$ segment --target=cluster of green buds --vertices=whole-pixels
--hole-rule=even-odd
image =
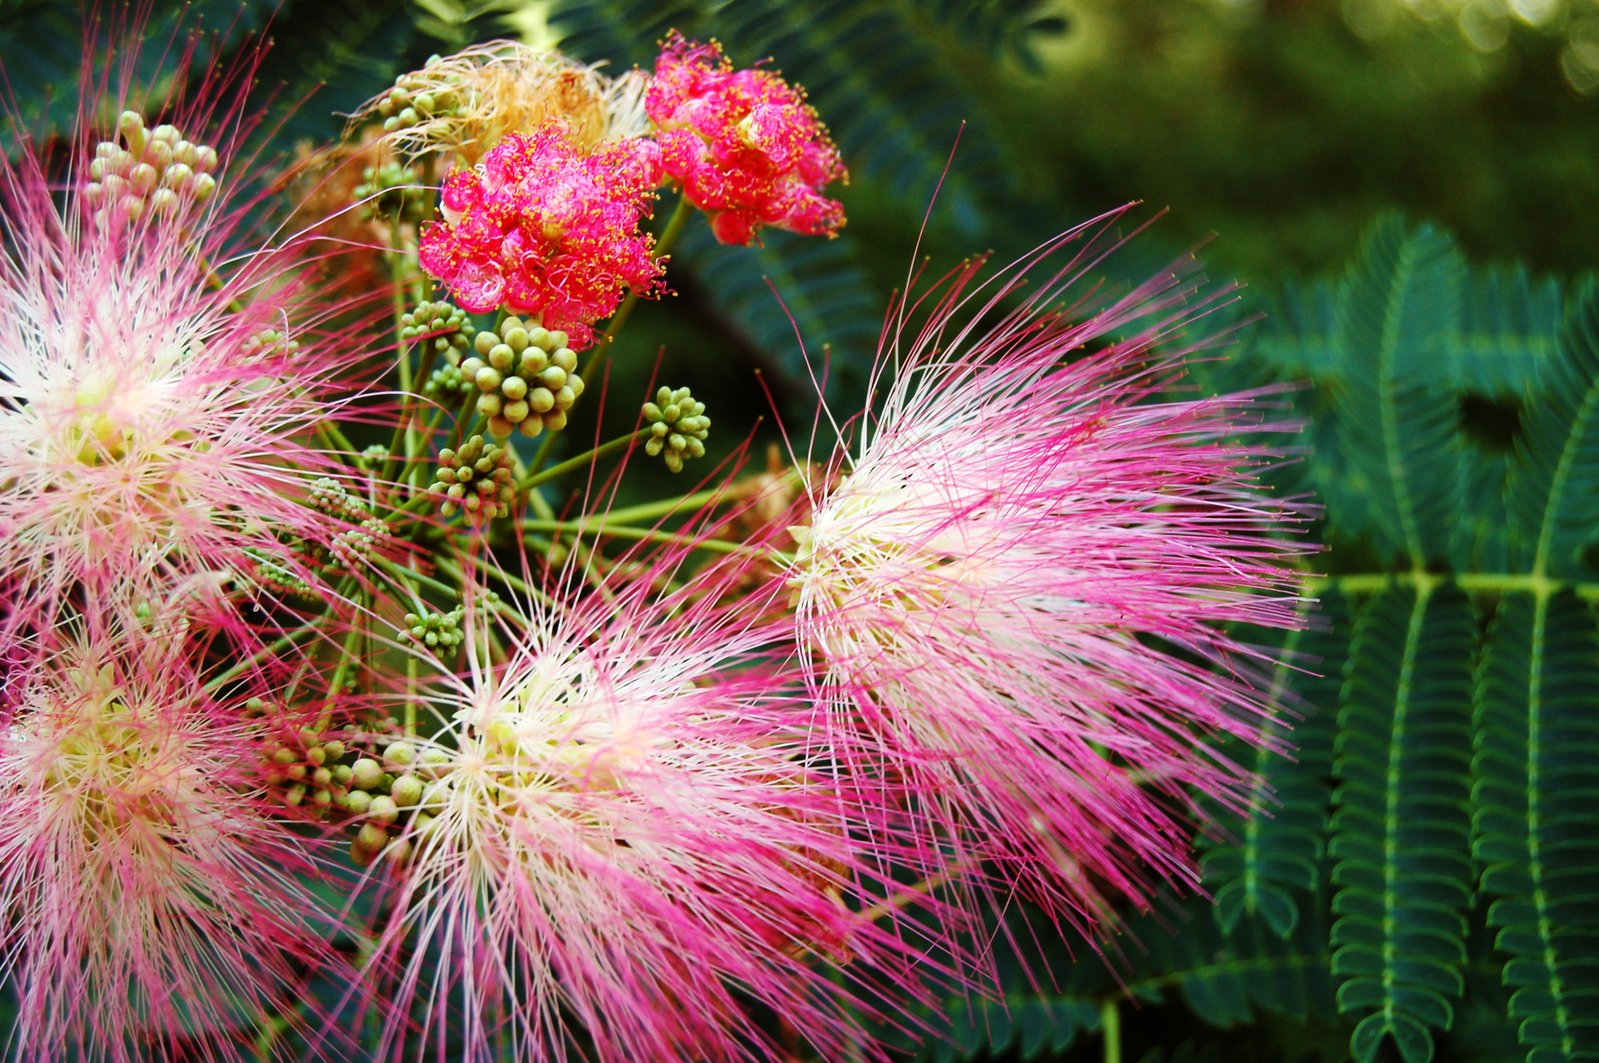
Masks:
[[[217,183],[213,173],[219,162],[215,149],[186,140],[177,128],[167,123],[148,130],[141,115],[127,110],[118,119],[119,140],[100,142],[89,168],[89,181],[83,192],[85,200],[104,217],[117,213],[134,220],[147,210],[156,214],[173,215],[185,202],[201,202],[215,195]]]
[[[458,606],[445,613],[406,613],[404,617],[404,627],[401,631],[402,637],[408,637],[430,649],[453,650],[463,642],[465,637],[462,626],[465,611],[463,606]]]
[[[248,593],[263,592],[271,598],[288,600],[301,605],[314,605],[324,601],[322,593],[297,572],[259,550],[246,549],[246,561],[237,579],[237,586]]]
[[[451,757],[446,751],[432,746],[419,752],[411,742],[399,741],[389,743],[380,756],[361,756],[351,765],[348,789],[342,809],[363,820],[351,845],[351,858],[357,866],[369,866],[381,856],[403,863],[413,852],[412,835],[424,838],[435,817],[428,810],[438,808],[448,788],[442,777],[448,773]]]
[[[406,73],[397,78],[394,87],[377,103],[377,112],[381,116],[384,132],[391,133],[414,127],[431,119],[449,116],[461,112],[463,101],[459,93],[448,82],[426,72],[428,68],[440,62],[440,57],[436,55],[430,58],[422,71]]]
[[[313,728],[302,728],[280,738],[267,748],[264,778],[271,791],[288,807],[305,809],[317,817],[325,816],[332,808],[343,808],[350,780],[350,768],[339,763],[347,751],[346,743],[336,739],[327,739]],[[264,711],[266,706],[253,698],[245,707]]]
[[[342,483],[330,477],[320,477],[312,483],[308,497],[311,506],[324,514],[353,522],[358,522],[367,519],[370,514],[364,502],[350,493]]]
[[[387,463],[391,455],[390,449],[386,445],[380,444],[369,444],[356,457],[356,466],[362,470],[370,473],[374,473],[382,469]]]
[[[255,333],[243,344],[241,353],[248,358],[270,354],[291,355],[300,350],[300,342],[288,338],[280,330],[268,328]]]
[[[395,218],[407,222],[421,222],[426,214],[426,190],[421,184],[421,179],[414,169],[396,160],[388,160],[377,166],[363,168],[362,181],[354,190],[354,197],[361,205],[361,218],[369,220],[375,218]]]
[[[508,437],[513,429],[530,438],[544,430],[557,431],[565,427],[568,411],[583,392],[583,382],[577,374],[577,356],[567,345],[567,333],[557,330],[551,331],[509,315],[496,331],[480,331],[474,339],[475,356],[466,358],[459,367],[464,376],[473,382],[480,393],[476,410],[487,418],[490,433],[500,438]]]
[[[338,533],[329,545],[329,561],[323,568],[330,573],[354,571],[368,561],[390,537],[390,528],[385,520],[368,517],[355,527],[346,529]]]
[[[690,389],[686,387],[675,389],[661,387],[653,402],[645,402],[642,414],[652,433],[644,447],[650,456],[664,455],[666,466],[673,472],[681,472],[685,459],[702,457],[705,453],[704,445],[711,422],[704,414],[705,404],[693,399]]]
[[[486,441],[482,435],[475,434],[456,449],[445,448],[439,452],[440,467],[430,488],[432,494],[440,499],[440,511],[446,518],[461,510],[470,524],[486,524],[490,519],[507,516],[515,494],[513,470],[514,455],[509,447]]]
[[[466,312],[446,301],[423,301],[414,308],[401,315],[399,335],[402,341],[416,340],[422,337],[429,337],[424,342],[431,343],[436,353],[445,356],[452,366],[458,366],[462,352],[466,351],[470,343],[469,330],[471,323]]]
[[[469,394],[476,390],[472,381],[468,380],[458,365],[446,364],[433,370],[422,388],[424,396],[452,407],[458,405]]]

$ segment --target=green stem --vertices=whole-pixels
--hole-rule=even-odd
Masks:
[[[759,479],[753,478],[729,487],[718,487],[688,495],[608,510],[605,515],[608,524],[631,524],[663,518],[683,510],[697,510],[703,507],[742,499],[752,493],[755,488],[775,489],[776,484],[762,485]],[[798,481],[799,473],[790,469],[784,479]]]
[[[1599,601],[1599,581],[1565,580],[1532,573],[1505,573],[1467,572],[1447,574],[1406,569],[1406,571],[1357,573],[1310,578],[1305,583],[1307,596],[1314,596],[1328,589],[1336,589],[1351,595],[1373,594],[1394,586],[1413,586],[1423,590],[1450,581],[1467,593],[1495,594],[1532,593],[1546,597],[1567,588],[1586,601]]]
[[[628,435],[611,440],[587,452],[575,456],[559,464],[541,472],[532,473],[517,484],[517,490],[519,494],[594,462],[605,455],[626,447],[649,436],[651,430],[646,427]]]
[[[327,729],[331,723],[334,699],[340,695],[346,677],[349,673],[356,658],[356,650],[365,633],[366,623],[352,623],[350,631],[346,634],[341,650],[341,654],[329,685],[326,705],[318,720],[315,730],[319,732]]]
[[[387,559],[378,559],[379,566],[404,585],[413,580],[417,583],[428,587],[449,597],[453,597],[459,594],[459,587],[449,585],[427,576],[401,567],[394,562]],[[412,596],[418,605],[425,605]]]
[[[1121,1063],[1121,1038],[1119,1004],[1115,998],[1106,998],[1100,1004],[1100,1017],[1104,1040],[1103,1060],[1107,1063]]]
[[[358,452],[351,441],[347,438],[336,422],[329,420],[323,420],[316,428],[316,433],[323,437],[330,449],[352,457],[356,456]]]
[[[546,604],[556,604],[554,599],[518,577],[513,576],[496,565],[487,565],[487,570],[492,576],[530,599],[537,599]],[[464,584],[466,580],[465,572],[457,561],[441,559],[437,563],[440,570],[446,572]]]
[[[608,537],[686,545],[692,548],[731,555],[744,554],[765,559],[774,559],[785,565],[793,560],[788,555],[770,549],[716,539],[698,539],[663,530],[626,527],[615,527],[589,520],[566,521],[546,520],[524,520],[519,527],[525,532],[569,532],[579,536],[591,534],[597,537]]]

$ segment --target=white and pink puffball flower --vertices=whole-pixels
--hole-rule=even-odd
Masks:
[[[924,961],[875,906],[889,891],[876,870],[892,862],[888,801],[866,802],[808,755],[811,705],[758,651],[775,640],[742,604],[715,605],[702,577],[694,591],[654,598],[648,584],[665,571],[657,565],[643,581],[546,602],[467,607],[468,665],[442,679],[431,700],[447,721],[430,740],[416,741],[414,768],[395,780],[396,808],[385,809],[392,840],[377,866],[389,865],[392,919],[374,958],[375,994],[393,1001],[385,1046],[451,1043],[462,1059],[762,1060],[782,1056],[785,1039],[808,1042],[829,1059],[868,1044],[850,998],[866,980],[917,996],[908,968]]]
[[[1294,561],[1307,551],[1291,537],[1307,508],[1270,497],[1258,477],[1273,460],[1260,396],[1171,397],[1197,345],[1182,334],[1215,300],[1196,299],[1197,283],[1169,272],[1116,299],[1074,287],[1101,256],[1094,235],[1120,218],[1120,212],[1068,232],[985,285],[973,287],[982,263],[969,263],[929,297],[925,325],[908,333],[904,307],[886,331],[875,376],[883,401],[857,421],[853,449],[811,480],[810,518],[787,571],[814,695],[828,707],[827,741],[838,749],[862,748],[849,736],[864,732],[891,754],[886,765],[858,765],[903,779],[918,821],[930,827],[928,875],[948,878],[948,860],[968,872],[966,897],[997,903],[1016,890],[1096,939],[1115,927],[1114,898],[1147,904],[1153,882],[1197,883],[1191,845],[1198,795],[1245,808],[1249,777],[1217,751],[1214,739],[1227,733],[1257,742],[1275,708],[1256,682],[1261,656],[1246,643],[1248,627],[1293,627],[1303,622]],[[1032,280],[1019,306],[1005,302]]]
[[[82,151],[64,198],[43,171],[38,156],[25,152],[0,170],[0,199],[8,217],[8,241],[0,254],[0,590],[18,603],[51,602],[76,585],[156,587],[247,574],[262,562],[302,579],[315,575],[299,567],[289,543],[328,545],[346,526],[306,503],[314,478],[346,475],[312,432],[361,386],[358,383],[369,349],[348,303],[330,298],[311,270],[322,253],[287,239],[275,245],[251,235],[254,203],[229,194],[225,143],[220,164],[169,126],[147,129],[138,114],[128,113],[98,152]],[[172,144],[206,166],[199,183],[190,166],[172,159]],[[179,183],[165,180],[173,171],[191,170]]]
[[[241,679],[224,695],[207,692],[206,674],[193,665],[180,618],[131,620],[132,611],[86,607],[76,620],[31,643],[8,643],[0,729],[0,905],[6,913],[0,974],[18,1001],[7,1049],[19,1059],[73,1058],[120,1063],[148,1060],[232,1061],[257,1058],[251,1044],[264,1023],[311,1021],[300,998],[311,970],[339,971],[342,962],[327,941],[334,919],[323,911],[310,885],[320,874],[313,848],[285,822],[262,781],[267,734],[250,714]]]

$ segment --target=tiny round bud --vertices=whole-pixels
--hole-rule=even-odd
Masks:
[[[391,790],[391,796],[394,802],[401,808],[412,807],[418,804],[421,799],[424,789],[424,782],[418,775],[406,774],[396,778]]]
[[[352,815],[360,816],[366,814],[369,810],[373,799],[370,793],[364,790],[357,789],[349,792],[345,801],[345,806]]]
[[[351,785],[358,790],[368,791],[376,789],[382,777],[382,768],[377,760],[364,756],[352,765]]]
[[[133,168],[129,175],[130,185],[141,194],[149,193],[156,185],[159,180],[160,175],[154,166],[147,163],[140,163]]]
[[[384,754],[387,761],[394,764],[403,765],[410,765],[416,758],[416,749],[412,744],[404,742],[394,742],[387,747]]]
[[[380,795],[372,799],[369,809],[369,814],[372,819],[385,825],[394,823],[399,814],[399,807],[392,797],[385,795]]]
[[[388,843],[388,832],[378,823],[369,822],[362,825],[357,835],[357,840],[365,847],[378,852]]]

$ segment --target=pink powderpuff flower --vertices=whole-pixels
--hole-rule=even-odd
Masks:
[[[395,1003],[383,1048],[386,1057],[407,1037],[445,1045],[447,1027],[458,1022],[456,1059],[764,1060],[786,1056],[772,1019],[831,1059],[853,1046],[875,1059],[848,1005],[849,988],[869,978],[911,994],[909,934],[882,925],[863,892],[888,850],[887,802],[850,804],[826,765],[807,760],[810,703],[775,688],[776,673],[755,651],[774,637],[747,620],[763,610],[715,603],[737,573],[697,575],[694,593],[654,598],[647,585],[673,570],[657,562],[638,581],[566,602],[550,599],[500,609],[492,622],[482,597],[467,603],[467,665],[434,692],[447,722],[431,741],[417,743],[412,770],[392,785],[412,811],[391,844],[393,924],[381,938],[374,973],[389,974]]]
[[[770,70],[735,70],[716,43],[689,42],[674,31],[666,40],[645,99],[647,113],[656,126],[664,172],[681,183],[688,202],[708,213],[715,237],[722,243],[746,244],[755,239],[759,226],[768,225],[808,235],[833,235],[844,222],[842,204],[821,194],[822,187],[846,176],[839,153],[801,91]]]
[[[914,811],[943,841],[926,873],[947,857],[981,877],[966,886],[995,904],[1015,888],[1091,935],[1113,925],[1112,895],[1146,903],[1151,878],[1195,884],[1189,837],[1196,793],[1239,807],[1247,801],[1246,775],[1206,742],[1222,732],[1257,741],[1272,705],[1251,679],[1256,656],[1230,625],[1298,626],[1295,557],[1305,549],[1278,537],[1303,518],[1303,507],[1269,498],[1256,478],[1273,454],[1239,435],[1260,429],[1256,396],[1160,400],[1195,348],[1178,330],[1204,310],[1189,303],[1197,285],[1168,273],[1113,301],[1092,294],[1074,307],[1054,306],[1097,257],[1090,234],[1120,213],[1066,232],[1004,275],[990,291],[969,290],[981,263],[956,271],[918,333],[904,331],[904,306],[886,328],[876,373],[886,398],[856,426],[856,448],[811,481],[810,518],[788,571],[799,641],[814,663],[811,687],[830,712],[829,741],[848,751],[861,731],[896,753],[885,768],[919,796]],[[1004,304],[1049,255],[1077,245],[1076,255],[1014,310]]]
[[[229,143],[218,153],[170,125],[147,129],[139,115],[128,112],[113,139],[77,155],[72,185],[63,203],[33,150],[0,164],[0,193],[10,234],[0,261],[0,584],[36,611],[65,596],[73,584],[166,586],[194,579],[249,575],[262,561],[302,582],[315,578],[287,543],[327,551],[349,524],[307,504],[317,477],[345,475],[344,466],[312,444],[311,430],[338,411],[369,362],[361,307],[325,296],[326,286],[308,276],[319,252],[290,240],[274,248],[248,233],[256,205],[228,192]]]
[[[71,1058],[98,1061],[255,1059],[251,1043],[264,1021],[295,1017],[309,969],[318,965],[337,975],[341,962],[324,938],[329,926],[307,884],[314,872],[307,842],[274,817],[263,783],[263,732],[247,718],[243,696],[212,696],[187,654],[182,624],[162,619],[134,621],[86,607],[82,619],[26,646],[11,643],[0,709],[0,903],[6,914],[0,972],[19,1002],[7,1045],[17,1059]]]
[[[580,350],[594,342],[593,323],[615,312],[625,287],[646,296],[659,292],[664,265],[652,256],[653,237],[639,228],[649,214],[661,171],[654,143],[633,137],[584,150],[568,139],[563,124],[553,123],[529,135],[509,134],[486,153],[480,166],[452,170],[440,193],[443,222],[431,223],[422,232],[419,254],[421,267],[448,286],[460,307],[472,312],[506,311],[536,317],[545,328],[567,332],[571,349]]]

